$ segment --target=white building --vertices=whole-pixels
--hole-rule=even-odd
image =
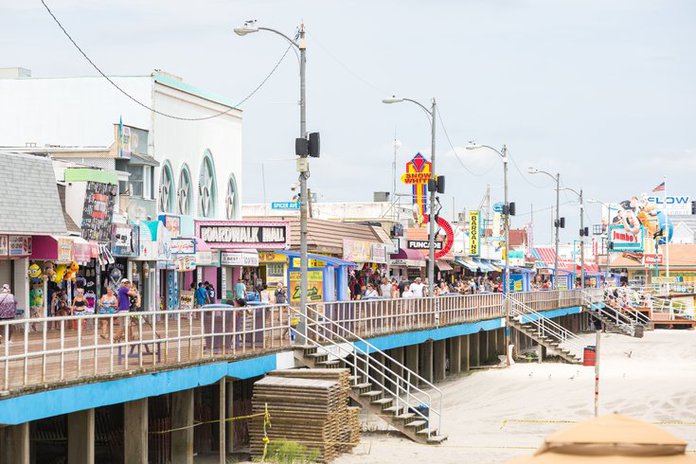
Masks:
[[[18,148],[27,147],[29,152],[45,147],[55,156],[62,149],[65,157],[81,163],[107,169],[126,170],[131,175],[128,183],[122,186],[138,207],[128,210],[131,220],[146,219],[154,213],[174,213],[208,218],[235,219],[239,217],[238,204],[241,193],[242,145],[242,115],[229,100],[194,87],[175,76],[160,71],[144,76],[112,77],[115,84],[144,105],[137,104],[101,77],[32,78],[27,70],[0,70],[0,146]],[[84,154],[69,148],[78,147]],[[208,118],[195,121],[190,118]]]

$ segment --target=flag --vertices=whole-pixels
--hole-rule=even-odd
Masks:
[[[664,181],[661,183],[652,190],[652,192],[664,192],[665,190],[665,183]]]

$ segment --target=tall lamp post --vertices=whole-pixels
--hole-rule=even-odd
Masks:
[[[382,102],[388,104],[400,103],[406,101],[417,105],[427,113],[430,119],[431,125],[431,170],[430,177],[431,181],[436,181],[437,177],[435,174],[436,164],[436,116],[437,108],[434,96],[431,100],[431,110],[417,101],[409,98],[393,97],[383,99]],[[429,211],[429,252],[428,275],[428,295],[432,297],[434,293],[435,241],[435,222],[435,207],[437,188],[430,188]]]
[[[568,191],[574,193],[578,196],[580,205],[580,236],[581,248],[580,252],[581,268],[581,288],[585,288],[585,261],[584,257],[585,237],[586,236],[584,226],[584,209],[583,190],[581,189],[578,191],[572,188],[566,187],[561,190]]]
[[[531,174],[544,174],[553,179],[556,184],[556,218],[554,223],[555,231],[555,256],[553,276],[553,290],[557,289],[558,264],[559,242],[560,216],[560,172],[554,175],[546,171],[540,170],[530,166],[527,171]]]
[[[307,182],[308,166],[307,155],[299,157],[297,165],[300,179],[300,266],[301,273],[300,294],[300,308],[301,314],[306,314],[307,293],[308,285],[308,262],[307,229],[308,205]],[[260,27],[256,25],[256,20],[247,21],[241,26],[233,29],[237,35],[242,36],[260,31],[271,32],[282,37],[300,52],[300,98],[299,102],[300,110],[300,138],[305,139],[307,135],[306,126],[306,48],[304,24],[300,24],[295,40],[277,30],[266,27]],[[300,318],[298,330],[302,337],[306,337],[307,326],[305,318]]]
[[[505,333],[506,339],[506,355],[508,350],[507,348],[510,344],[509,322],[510,316],[510,307],[508,297],[510,283],[509,256],[510,249],[509,238],[511,209],[508,197],[508,157],[506,145],[503,145],[501,151],[491,146],[482,144],[477,144],[473,142],[469,142],[465,149],[472,150],[483,148],[488,149],[496,153],[500,156],[503,163],[504,191],[504,211],[505,216],[504,223],[505,257],[504,280],[503,290],[506,313],[506,329]]]

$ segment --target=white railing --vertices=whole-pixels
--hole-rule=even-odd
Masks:
[[[694,316],[688,312],[688,308],[686,304],[680,301],[676,301],[670,298],[657,297],[653,299],[653,313],[667,313],[670,320],[680,317],[685,319],[694,320]]]
[[[581,356],[585,344],[581,338],[571,331],[567,329],[551,319],[536,311],[527,305],[515,298],[511,296],[511,317],[523,324],[528,323],[532,324],[536,333],[543,337],[547,337],[555,341],[560,345],[564,345],[572,349],[577,356]]]
[[[442,391],[431,382],[427,380],[355,333],[349,331],[344,324],[329,319],[312,308],[308,308],[307,315],[303,314],[297,309],[292,313],[305,321],[307,332],[305,342],[332,357],[340,358],[352,371],[354,385],[358,385],[363,378],[393,400],[398,416],[403,409],[426,421],[428,438],[441,429],[442,409]],[[436,407],[429,392],[417,386],[416,381],[437,395],[438,405]],[[297,339],[302,338],[301,334],[293,327]],[[427,405],[427,411],[423,412],[419,406]],[[381,355],[387,363],[374,356]],[[374,370],[380,373],[373,376]],[[437,428],[433,427],[436,422]]]
[[[290,347],[290,308],[286,305],[234,308],[223,304],[198,309],[34,318],[0,321],[0,391],[19,391],[28,387],[64,384],[92,378],[110,378],[114,375],[194,362],[219,357],[233,357],[238,355]],[[381,299],[310,304],[308,311],[314,311],[333,321],[336,337],[352,338],[354,334],[366,339],[383,334],[415,330],[504,317],[503,296],[499,293],[470,295],[451,295],[429,298]],[[541,311],[582,304],[581,294],[577,290],[518,293],[513,295],[535,310]]]
[[[632,336],[636,334],[636,326],[644,324],[636,322],[633,318],[626,314],[624,312],[622,308],[614,308],[605,300],[604,296],[585,294],[587,305],[590,310],[607,319],[614,324],[625,333]]]
[[[0,347],[0,384],[5,391],[40,385],[68,383],[86,378],[106,377],[139,369],[143,371],[165,365],[179,365],[219,357],[224,357],[291,346],[288,335],[290,308],[286,305],[236,308],[228,306],[217,305],[198,309],[70,316],[0,321],[0,333],[2,340]]]

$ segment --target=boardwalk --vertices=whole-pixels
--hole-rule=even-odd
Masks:
[[[163,312],[149,312],[132,315],[93,315],[0,322],[0,334],[4,338],[0,348],[0,385],[5,394],[20,394],[77,382],[116,378],[121,376],[215,360],[228,360],[291,348],[291,332],[300,315],[286,304],[247,309],[231,308],[212,308]],[[322,320],[326,318],[336,322],[343,332],[337,335],[350,339],[365,338],[412,330],[424,330],[437,327],[505,317],[502,294],[468,295],[459,295],[434,298],[323,303],[310,305],[310,313],[318,315],[308,322],[318,331],[324,330]],[[537,311],[582,305],[582,292],[570,291],[521,293],[514,297]],[[121,326],[129,326],[121,340],[114,340]],[[108,338],[100,337],[99,324],[107,325]],[[14,327],[12,342],[6,343],[10,324]]]

